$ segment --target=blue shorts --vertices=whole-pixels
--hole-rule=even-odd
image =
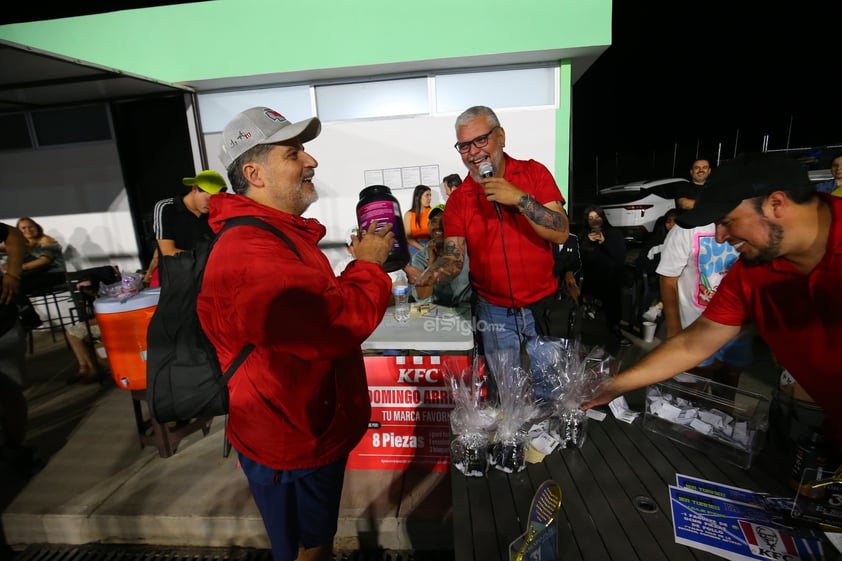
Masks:
[[[727,343],[711,356],[697,366],[708,366],[714,363],[715,360],[737,367],[745,367],[752,363],[753,359],[753,338],[745,336],[735,338]]]
[[[261,515],[272,547],[273,561],[293,561],[297,558],[299,547],[310,548],[320,546],[332,546],[337,529],[339,509],[347,458],[322,467],[300,470],[278,471],[258,463],[239,453],[241,467],[248,480],[252,495]]]

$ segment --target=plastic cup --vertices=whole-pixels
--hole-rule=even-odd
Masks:
[[[646,342],[651,342],[653,341],[656,329],[657,326],[655,322],[648,321],[644,321],[642,324],[643,340]]]

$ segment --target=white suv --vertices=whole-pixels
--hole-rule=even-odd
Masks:
[[[640,181],[604,188],[599,191],[597,202],[604,210],[609,222],[616,228],[622,231],[627,242],[642,242],[653,229],[656,221],[670,209],[675,208],[676,189],[683,184],[689,183],[687,179],[677,178],[668,178],[651,181]]]

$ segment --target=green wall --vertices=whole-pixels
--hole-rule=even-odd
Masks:
[[[609,45],[611,38],[611,0],[490,0],[480,4],[437,0],[411,3],[391,0],[213,0],[195,3],[0,26],[0,38],[112,68],[173,83],[218,78],[483,55]]]

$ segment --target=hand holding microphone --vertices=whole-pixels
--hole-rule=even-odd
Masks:
[[[484,161],[479,165],[478,170],[480,177],[485,178],[489,178],[493,176],[494,172],[493,166],[489,161]],[[499,219],[502,221],[502,213],[499,205],[495,200],[493,203]]]

